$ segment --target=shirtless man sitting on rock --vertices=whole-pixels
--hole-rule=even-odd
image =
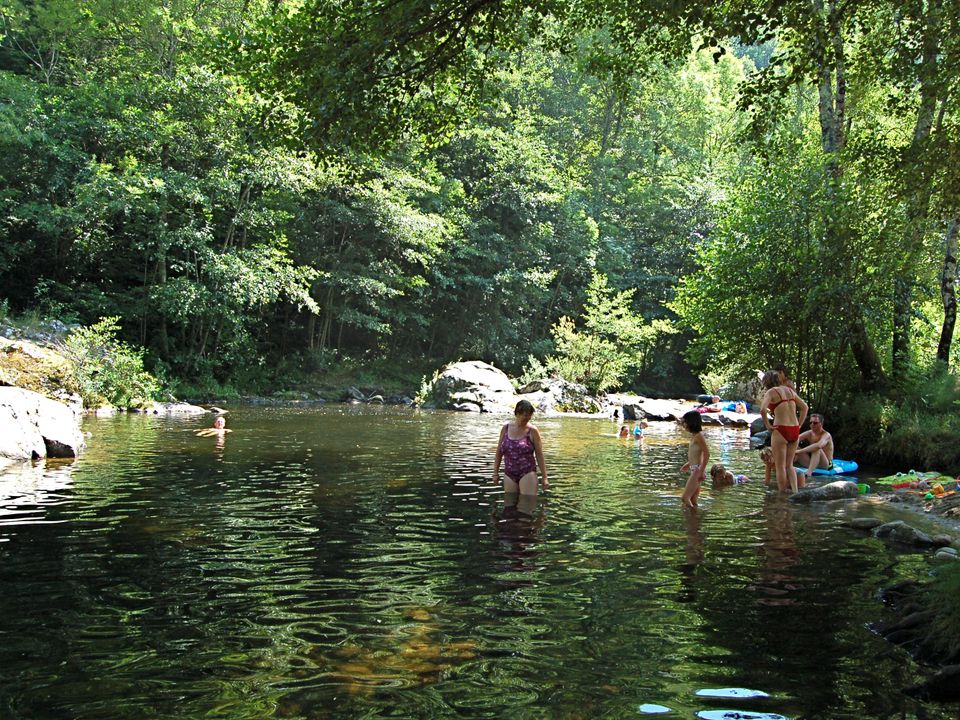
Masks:
[[[795,457],[795,465],[799,467],[808,467],[808,476],[816,469],[828,469],[833,466],[834,454],[834,442],[831,434],[823,428],[823,415],[816,413],[810,415],[810,429],[799,436],[799,442],[806,445],[797,449]]]

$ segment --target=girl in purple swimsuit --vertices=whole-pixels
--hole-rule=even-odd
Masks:
[[[521,400],[516,404],[514,420],[507,423],[501,429],[494,461],[494,482],[499,484],[499,473],[502,459],[504,463],[504,476],[503,483],[505,492],[532,495],[537,495],[537,464],[540,469],[542,486],[545,490],[550,487],[546,470],[539,431],[530,422],[535,409],[529,401]]]

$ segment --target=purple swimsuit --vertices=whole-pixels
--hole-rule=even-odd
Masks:
[[[501,447],[504,463],[504,475],[515,482],[519,482],[522,477],[536,470],[536,461],[534,455],[534,447],[528,431],[519,439],[514,440],[509,437],[509,431],[505,432]]]

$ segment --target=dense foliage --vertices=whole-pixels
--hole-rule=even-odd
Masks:
[[[940,0],[758,3],[438,2],[212,0],[201,4],[173,0],[0,0],[0,288],[15,313],[32,308],[86,324],[118,316],[124,339],[143,347],[148,368],[204,386],[290,386],[309,373],[384,361],[417,374],[454,358],[478,356],[516,373],[543,367],[588,376],[596,389],[626,386],[649,392],[697,391],[695,375],[732,377],[783,359],[816,407],[829,407],[860,388],[894,400],[954,357],[959,115],[950,100],[960,89],[960,13]],[[612,362],[603,371],[583,365],[599,339]],[[606,328],[598,316],[615,308],[625,314]]]
[[[74,329],[66,338],[61,349],[69,364],[70,380],[86,407],[97,407],[104,405],[123,408],[141,406],[154,399],[159,391],[157,380],[143,368],[143,351],[117,339],[118,318],[105,318],[91,326]]]

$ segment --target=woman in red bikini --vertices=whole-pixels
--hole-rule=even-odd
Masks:
[[[760,404],[760,414],[767,428],[771,433],[771,445],[779,490],[786,491],[788,482],[792,492],[797,492],[798,488],[797,474],[793,466],[801,426],[805,419],[808,411],[808,405],[788,386],[781,384],[781,377],[778,371],[772,370],[765,373],[762,379],[762,385],[765,391]],[[773,416],[772,424],[769,416],[770,412]]]

